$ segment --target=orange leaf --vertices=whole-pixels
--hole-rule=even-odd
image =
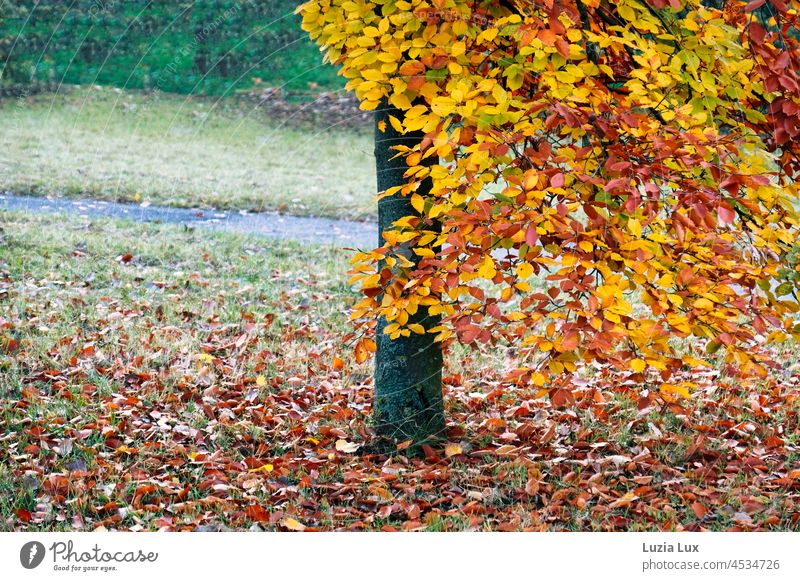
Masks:
[[[245,508],[245,515],[250,519],[257,522],[268,522],[270,517],[270,513],[265,509],[258,505],[252,505]]]
[[[580,344],[580,335],[577,331],[573,330],[556,340],[555,345],[555,349],[560,352],[566,352],[574,350]]]

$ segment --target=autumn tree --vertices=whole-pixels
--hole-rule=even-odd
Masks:
[[[718,361],[729,375],[764,375],[771,364],[762,347],[798,334],[797,276],[783,276],[799,229],[796,209],[800,104],[797,1],[601,0],[312,0],[300,6],[304,27],[347,78],[364,109],[378,109],[379,130],[404,166],[401,180],[396,165],[378,187],[385,200],[397,200],[397,211],[383,217],[381,246],[354,257],[354,278],[365,294],[352,315],[364,337],[357,347],[362,354],[375,345],[368,333],[378,329],[380,363],[392,354],[391,341],[510,345],[517,361],[508,375],[511,383],[540,386],[540,395],[568,392],[570,376],[588,364],[626,372],[666,398],[688,397],[692,384],[685,373]],[[394,410],[390,422],[409,422],[424,402]],[[376,395],[379,422],[384,387],[379,371]]]

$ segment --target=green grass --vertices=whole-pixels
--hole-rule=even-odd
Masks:
[[[255,211],[281,211],[296,215],[311,215],[370,220],[376,215],[374,161],[371,151],[372,136],[364,132],[340,128],[298,126],[281,119],[268,119],[242,101],[187,98],[163,93],[151,94],[90,87],[29,98],[0,100],[0,189],[22,194],[86,197],[117,201],[148,202],[161,205]]]

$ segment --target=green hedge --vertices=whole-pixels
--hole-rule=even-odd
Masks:
[[[193,1],[133,0],[0,0],[0,68],[9,56],[3,76],[3,83],[80,84],[90,83],[130,88],[160,89],[167,92],[222,94],[249,87],[258,79],[271,86],[284,86],[290,90],[307,90],[311,82],[323,89],[336,89],[344,86],[333,67],[321,64],[321,54],[299,27],[299,17],[292,13],[297,3],[290,0],[197,0]]]

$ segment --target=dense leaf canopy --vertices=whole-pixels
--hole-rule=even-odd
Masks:
[[[300,7],[305,28],[342,71],[367,110],[387,102],[399,111],[391,121],[397,130],[425,133],[418,147],[398,151],[408,161],[407,184],[382,195],[409,195],[418,214],[397,221],[382,247],[356,256],[354,277],[365,293],[353,317],[368,328],[378,315],[389,319],[388,334],[435,333],[439,341],[472,344],[508,343],[518,348],[513,379],[545,386],[576,371],[584,361],[607,364],[652,378],[664,394],[684,394],[691,385],[675,380],[677,370],[702,366],[712,357],[725,357],[729,373],[764,374],[767,361],[758,348],[797,333],[797,277],[781,278],[800,224],[796,212],[800,104],[797,1],[703,2],[695,0],[545,1],[408,0],[311,0]],[[419,308],[442,316],[442,324],[428,330],[406,322]],[[419,184],[430,178],[431,195],[419,195]]]

